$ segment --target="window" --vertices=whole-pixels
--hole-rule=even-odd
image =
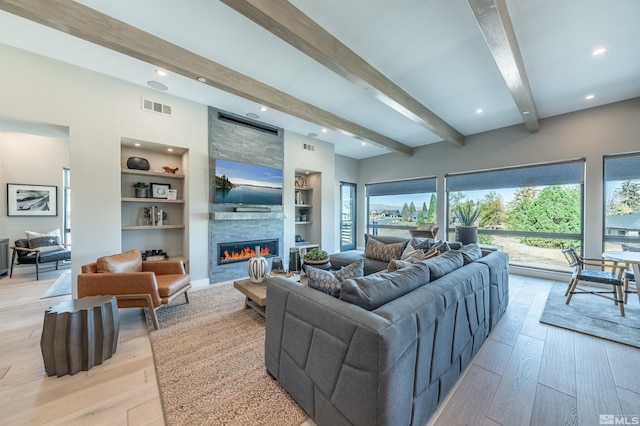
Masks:
[[[477,223],[479,243],[497,245],[510,255],[510,265],[556,270],[570,270],[560,248],[571,244],[581,249],[583,237],[583,223],[584,159],[565,162],[451,175],[446,176],[448,238],[455,241],[455,210],[458,205],[468,204],[479,209],[480,215]]]
[[[356,194],[357,186],[353,183],[341,182],[341,196],[340,237],[340,251],[350,250],[354,250],[356,246],[357,227],[355,218],[357,217],[356,210]]]
[[[408,230],[413,229],[418,225],[425,222],[436,222],[436,177],[425,178],[372,184],[366,184],[367,214],[367,233],[377,235],[409,237]]]
[[[622,250],[621,244],[640,244],[640,153],[629,154],[604,157],[604,218],[603,241],[605,250]]]

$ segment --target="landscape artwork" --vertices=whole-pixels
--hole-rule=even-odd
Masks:
[[[7,184],[7,212],[8,216],[57,216],[57,186],[51,186],[23,185],[17,184]]]
[[[215,203],[226,204],[259,205],[281,205],[283,192],[283,173],[282,169],[221,159],[217,159],[215,163]]]

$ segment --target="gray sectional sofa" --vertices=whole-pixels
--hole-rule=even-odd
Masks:
[[[265,360],[267,370],[293,397],[318,425],[423,425],[445,397],[471,359],[478,351],[492,328],[503,314],[508,302],[508,256],[502,252],[482,253],[478,260],[479,247],[475,246],[471,257],[461,248],[390,273],[376,274],[343,281],[339,299],[282,277],[269,278],[267,282],[267,306]]]

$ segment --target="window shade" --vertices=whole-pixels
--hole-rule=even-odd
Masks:
[[[369,184],[366,185],[366,192],[367,196],[399,195],[403,194],[430,193],[436,193],[436,180],[435,176],[430,178],[425,178],[408,180]]]
[[[607,181],[617,181],[639,179],[640,177],[640,154],[635,154],[631,155],[604,157],[604,179]]]
[[[584,180],[584,174],[583,170],[584,160],[575,161],[536,166],[530,166],[508,169],[451,175],[446,175],[446,191],[451,192],[458,192],[476,190],[543,186],[559,184],[582,184]]]

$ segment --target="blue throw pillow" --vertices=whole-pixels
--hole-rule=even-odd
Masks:
[[[364,266],[363,258],[344,267],[337,271],[328,271],[306,265],[306,271],[308,279],[308,285],[309,287],[323,292],[337,298],[340,296],[342,282],[347,279],[362,277],[364,274],[363,270]]]

